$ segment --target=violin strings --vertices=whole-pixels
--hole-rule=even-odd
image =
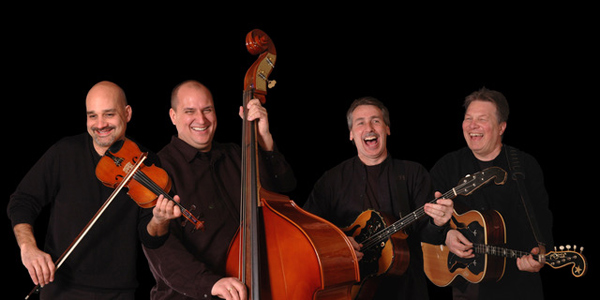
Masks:
[[[188,212],[187,211],[181,204],[177,202],[169,195],[159,186],[153,181],[144,173],[140,171],[135,173],[134,175],[134,179],[139,182],[145,187],[158,196],[162,195],[169,200],[173,201],[182,211],[184,213]]]
[[[144,173],[140,171],[134,174],[133,178],[140,183],[145,187],[158,196],[158,195],[162,195],[169,200],[173,201],[181,210],[184,217],[185,217],[196,226],[198,221],[187,209],[177,202],[169,195],[159,186]]]

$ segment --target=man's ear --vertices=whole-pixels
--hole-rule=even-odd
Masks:
[[[175,121],[176,113],[174,109],[172,108],[170,108],[169,113],[171,120],[173,125],[176,125]]]

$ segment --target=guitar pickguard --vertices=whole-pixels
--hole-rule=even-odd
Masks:
[[[449,271],[452,273],[459,269],[468,269],[472,273],[476,275],[480,274],[484,271],[485,265],[485,255],[475,253],[475,257],[471,258],[461,258],[450,252],[448,256],[447,266]],[[467,226],[460,227],[456,229],[464,235],[464,236],[475,244],[482,244],[485,242],[484,229],[478,222],[474,221]]]
[[[382,254],[382,250],[385,245],[385,242],[363,250],[364,257],[359,262],[359,267],[361,278],[366,278],[367,276],[377,274],[379,270],[379,260]],[[372,213],[369,219],[365,222],[365,226],[360,231],[354,238],[358,243],[361,243],[386,227],[385,222],[378,214]]]

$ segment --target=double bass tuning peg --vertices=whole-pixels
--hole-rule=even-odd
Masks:
[[[276,81],[274,80],[268,80],[267,76],[261,71],[258,75],[259,75],[259,77],[267,82],[267,86],[268,88],[272,88],[276,85]]]

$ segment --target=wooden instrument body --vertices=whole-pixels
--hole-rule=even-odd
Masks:
[[[445,245],[433,245],[422,242],[422,246],[424,261],[424,270],[428,278],[437,286],[446,286],[452,283],[458,275],[472,283],[477,283],[485,281],[499,281],[504,274],[506,262],[506,258],[487,254],[478,253],[474,251],[475,257],[468,259],[461,258],[449,251]],[[506,242],[506,233],[505,224],[502,216],[496,211],[485,211],[481,212],[472,210],[460,215],[455,212],[453,215],[454,219],[458,221],[458,226],[454,222],[450,222],[451,228],[459,231],[468,239],[475,244],[482,244],[494,246],[503,246]]]
[[[294,202],[285,196],[270,192],[261,188],[261,209],[264,239],[269,245],[260,251],[263,255],[261,272],[261,297],[272,299],[349,299],[349,292],[352,285],[359,280],[358,267],[358,261],[351,244],[342,231],[328,221],[307,212],[298,207]],[[238,277],[239,258],[235,255],[229,255],[226,266],[226,273]],[[240,245],[239,230],[230,246],[229,253],[238,253]]]
[[[248,300],[269,299],[349,299],[352,284],[359,281],[358,260],[350,241],[341,230],[329,222],[302,210],[286,196],[265,190],[261,187],[258,162],[259,124],[257,119],[250,121],[248,117],[248,106],[252,99],[259,99],[263,105],[266,100],[266,89],[273,86],[274,82],[267,79],[273,68],[276,60],[276,50],[270,38],[262,31],[255,29],[246,35],[246,46],[250,53],[259,57],[247,72],[244,81],[242,144],[242,192],[240,206],[240,227],[229,248],[226,264],[226,274],[239,279],[248,288]]]
[[[424,262],[424,269],[427,276],[433,283],[439,286],[446,286],[452,283],[457,276],[461,276],[471,283],[476,283],[493,280],[498,281],[502,279],[506,265],[506,258],[516,259],[531,254],[530,252],[510,249],[503,247],[506,242],[506,230],[503,218],[497,211],[470,211],[461,215],[453,214],[453,221],[451,227],[458,230],[473,243],[473,252],[476,257],[469,259],[463,259],[450,252],[446,246],[422,243]],[[566,247],[560,246],[560,251],[555,250],[543,254],[531,255],[535,260],[545,263],[554,269],[558,269],[570,265],[572,276],[581,277],[587,273],[587,261],[583,254],[576,252],[577,246],[566,245]],[[584,251],[582,246],[579,251]]]
[[[360,249],[364,255],[359,264],[360,270],[361,282],[369,277],[385,274],[394,275],[403,275],[407,268],[410,258],[408,246],[406,239],[409,236],[403,231],[398,231],[387,240],[367,248]],[[347,235],[351,236],[360,244],[382,230],[386,229],[389,224],[393,223],[392,218],[382,213],[372,210],[366,210],[358,216],[351,226],[341,228]]]
[[[359,263],[360,277],[360,283],[353,286],[352,293],[352,299],[371,299],[374,295],[376,291],[378,283],[378,276],[383,275],[388,276],[399,276],[405,273],[408,267],[410,259],[410,254],[407,242],[408,235],[402,230],[396,232],[383,241],[368,245],[363,244],[361,251],[364,255]],[[352,224],[341,229],[348,235],[351,236],[360,244],[389,227],[388,226],[395,221],[387,215],[373,210],[366,210],[360,214]]]

